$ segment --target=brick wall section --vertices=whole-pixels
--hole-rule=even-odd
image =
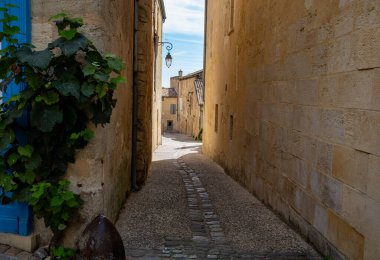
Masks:
[[[104,52],[111,52],[121,57],[125,61],[127,69],[123,72],[128,82],[120,86],[115,95],[118,101],[110,124],[103,128],[99,126],[96,130],[95,138],[91,141],[88,147],[77,154],[77,162],[69,168],[68,177],[72,183],[72,187],[75,191],[80,193],[85,202],[84,206],[81,212],[81,222],[73,225],[68,231],[65,238],[67,246],[72,246],[87,223],[100,213],[115,221],[126,197],[126,193],[130,190],[130,172],[131,150],[132,80],[133,16],[133,1],[116,0],[112,1],[88,0],[81,1],[67,0],[58,1],[52,0],[32,0],[32,11],[33,23],[32,27],[33,43],[39,49],[45,47],[47,43],[57,36],[54,25],[47,21],[53,15],[63,11],[71,15],[84,18],[85,23],[84,32],[88,37],[92,39],[97,47]],[[42,222],[36,222],[36,232],[41,234],[41,244],[49,239],[50,233],[45,230]]]
[[[261,0],[253,1],[235,0],[234,12],[231,20],[231,0],[210,1],[208,5],[206,68],[206,115],[204,141],[204,152],[223,166],[234,178],[281,214],[288,221],[294,224],[322,253],[336,258],[359,259],[377,259],[380,254],[380,140],[378,136],[380,132],[380,1],[376,0],[295,0]],[[229,116],[234,116],[234,123],[230,142]],[[219,112],[215,121],[215,107],[217,103]],[[217,120],[219,125],[217,133],[214,125]]]

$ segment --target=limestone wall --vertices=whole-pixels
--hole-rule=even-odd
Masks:
[[[156,51],[155,54],[154,75],[153,98],[152,121],[152,148],[153,152],[162,142],[161,133],[162,103],[161,99],[162,93],[162,56],[162,45],[158,43],[163,41],[162,34],[163,36],[163,12],[165,7],[160,5],[160,0],[155,0],[154,8],[155,8],[153,20],[154,22],[154,31],[158,37],[155,44]]]
[[[206,108],[204,140],[204,152],[223,166],[227,172],[253,193],[272,207],[291,223],[325,255],[329,255],[336,259],[378,259],[380,253],[380,90],[380,1],[376,0],[216,0],[208,0],[206,67]]]
[[[168,130],[167,127],[167,121],[169,120],[173,122],[173,130],[171,130],[176,132],[179,131],[179,125],[177,119],[177,110],[175,114],[172,114],[171,111],[171,105],[174,104],[177,108],[177,104],[178,100],[177,97],[163,97],[162,106],[162,131],[164,132]]]
[[[154,84],[154,34],[153,25],[154,27],[153,17],[154,15],[153,0],[138,0],[138,11],[139,15],[138,20],[138,39],[137,68],[136,72],[138,95],[138,118],[137,149],[137,182],[138,186],[142,185],[147,177],[150,168],[152,156],[152,140],[153,96],[154,92],[153,88]]]
[[[105,52],[112,52],[119,56],[125,61],[127,69],[123,73],[127,79],[127,83],[120,86],[115,95],[118,101],[112,117],[112,123],[103,128],[99,126],[96,130],[95,138],[91,141],[87,148],[77,154],[77,162],[69,168],[68,177],[72,183],[72,188],[79,193],[86,203],[81,211],[81,222],[76,224],[67,232],[66,241],[67,245],[72,245],[87,223],[92,220],[95,215],[100,213],[104,214],[114,222],[130,188],[131,137],[132,95],[133,23],[133,1],[118,0],[114,1],[88,0],[79,1],[69,0],[32,0],[32,11],[33,23],[32,27],[33,43],[38,48],[45,48],[47,43],[57,36],[54,25],[47,21],[54,14],[64,11],[71,15],[78,17],[83,17],[86,24],[83,32],[93,40],[96,46]],[[47,242],[50,233],[44,232],[42,223],[36,222],[36,231],[42,234],[41,242]]]
[[[178,85],[178,95],[179,103],[178,108],[179,118],[178,122],[179,126],[179,131],[184,134],[189,135],[193,137],[197,137],[201,128],[201,108],[198,103],[197,98],[194,82],[202,74],[196,74],[190,77],[184,76],[186,77],[179,78]],[[173,83],[176,83],[175,79],[173,79]]]

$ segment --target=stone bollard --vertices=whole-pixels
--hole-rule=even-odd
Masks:
[[[125,260],[125,255],[124,246],[120,235],[112,223],[103,215],[99,215],[87,226],[80,238],[78,244],[78,250],[77,254],[76,259],[89,260]]]

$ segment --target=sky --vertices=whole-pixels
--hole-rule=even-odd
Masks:
[[[173,62],[171,67],[167,68],[164,60],[167,53],[166,46],[163,49],[163,87],[170,87],[170,77],[177,76],[180,69],[182,69],[184,75],[194,72],[203,68],[203,55],[204,33],[204,0],[164,0],[166,10],[167,18],[164,25],[163,41],[168,41],[172,43],[173,47],[171,54],[173,58]]]

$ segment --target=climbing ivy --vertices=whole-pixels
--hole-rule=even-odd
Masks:
[[[53,243],[58,242],[64,231],[73,219],[82,203],[80,197],[69,190],[69,182],[63,179],[69,163],[74,163],[76,151],[85,147],[94,134],[89,127],[91,123],[97,126],[109,123],[112,111],[116,103],[113,94],[118,85],[126,80],[119,74],[125,68],[122,60],[111,54],[101,54],[90,40],[77,30],[84,24],[81,18],[72,18],[63,13],[50,18],[56,25],[60,37],[49,44],[46,49],[37,52],[31,45],[19,42],[15,36],[21,30],[11,23],[19,18],[9,14],[9,8],[16,8],[12,5],[6,5],[1,11],[4,17],[0,20],[3,30],[0,34],[0,40],[8,45],[0,51],[0,73],[2,93],[7,92],[11,82],[28,86],[19,93],[0,105],[0,148],[1,152],[0,167],[0,187],[3,191],[0,195],[0,202],[5,203],[16,201],[29,203],[35,215],[44,219],[45,225],[51,228],[54,234]],[[54,253],[62,255],[67,254],[58,247]],[[28,117],[26,126],[20,119]],[[26,138],[19,138],[20,134]]]

